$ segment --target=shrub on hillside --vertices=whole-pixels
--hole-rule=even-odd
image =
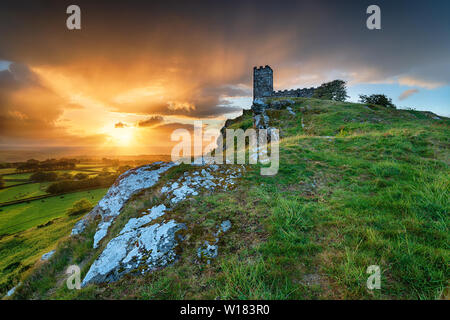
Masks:
[[[58,178],[58,174],[55,172],[50,172],[38,171],[30,176],[30,180],[38,182],[52,181],[56,181]]]
[[[394,104],[392,103],[392,99],[383,94],[373,94],[369,96],[367,95],[361,95],[359,96],[360,100],[360,102],[368,104],[379,105],[386,107],[392,108],[396,108]]]
[[[116,172],[120,174],[121,174],[131,169],[132,169],[132,167],[128,165],[124,165],[126,166],[120,166],[117,170]]]
[[[34,159],[30,159],[25,162],[19,163],[18,164],[15,171],[20,172],[31,172],[43,170],[46,171],[59,170],[63,170],[74,169],[76,166],[77,160],[73,159],[59,159],[61,160],[50,159],[43,161],[39,161]]]
[[[82,214],[88,212],[92,210],[93,206],[90,201],[84,198],[74,203],[74,204],[71,208],[67,210],[67,215],[72,216]]]
[[[323,99],[324,100],[345,101],[348,97],[346,87],[346,82],[342,80],[335,80],[330,82],[324,83],[320,86],[314,90],[313,98]]]
[[[59,179],[57,180],[71,180],[73,179],[73,175],[68,172],[65,172],[59,175]]]
[[[3,188],[5,184],[3,179],[1,175],[0,177],[0,188]]]
[[[82,180],[72,180],[58,181],[53,183],[45,190],[49,193],[54,194],[64,193],[68,192],[81,190],[94,188],[109,187],[115,182],[116,176],[112,175],[114,176],[98,177],[90,178]]]
[[[79,180],[83,180],[88,178],[89,176],[87,174],[83,173],[77,173],[76,175],[75,173],[74,179]]]
[[[98,176],[100,177],[104,177],[109,176],[113,174],[113,172],[107,172],[103,171],[99,173]]]

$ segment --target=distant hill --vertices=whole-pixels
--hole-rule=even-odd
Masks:
[[[158,154],[150,155],[116,155],[108,153],[100,154],[97,152],[90,152],[83,148],[62,148],[57,147],[53,148],[46,148],[46,147],[23,149],[23,147],[18,147],[14,148],[10,147],[0,147],[0,162],[22,162],[30,159],[34,159],[42,161],[51,158],[59,158],[68,157],[78,159],[89,159],[102,160],[102,158],[108,158],[122,160],[139,160],[162,161],[170,161],[170,155],[162,155]]]

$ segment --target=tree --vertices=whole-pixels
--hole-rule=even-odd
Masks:
[[[98,176],[99,177],[105,177],[113,175],[113,172],[103,171],[99,173]]]
[[[117,170],[116,172],[120,174],[121,174],[131,169],[132,169],[132,167],[128,165],[123,165],[125,166],[120,166]]]
[[[48,159],[44,161],[40,162],[40,161],[34,159],[30,159],[25,162],[19,163],[16,168],[16,171],[19,172],[48,171],[59,170],[59,169],[64,170],[74,169],[76,166],[77,159],[62,159],[58,160],[54,159]]]
[[[392,103],[392,99],[383,94],[373,94],[369,96],[367,95],[359,95],[360,101],[361,102],[367,104],[379,105],[382,106],[392,108],[396,108],[394,104]]]
[[[65,172],[61,174],[60,175],[59,179],[62,180],[69,180],[73,179],[73,175],[68,172]]]
[[[88,212],[92,210],[93,206],[90,201],[84,198],[74,203],[74,204],[71,208],[67,210],[67,215],[72,216],[82,214]]]
[[[3,188],[5,184],[2,176],[0,176],[0,188]]]
[[[335,80],[330,82],[324,83],[320,86],[314,90],[313,98],[317,98],[327,100],[341,101],[345,101],[348,97],[346,87],[346,82],[342,80]]]
[[[83,180],[88,178],[89,177],[88,174],[82,173],[77,173],[76,175],[75,173],[74,179],[79,180]]]
[[[58,194],[75,191],[95,188],[106,187],[110,187],[114,182],[116,178],[115,174],[110,176],[101,177],[99,176],[85,179],[81,180],[64,180],[55,182],[48,186],[46,190],[49,193],[54,194]]]
[[[30,180],[33,181],[39,182],[50,181],[56,181],[58,178],[58,174],[55,172],[48,172],[38,171],[30,176]]]

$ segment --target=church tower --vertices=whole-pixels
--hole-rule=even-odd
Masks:
[[[273,92],[273,71],[270,66],[266,65],[265,67],[254,67],[253,72],[253,99],[266,97],[270,97]]]

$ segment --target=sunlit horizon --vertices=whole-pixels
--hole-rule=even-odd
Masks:
[[[234,3],[184,4],[174,8],[169,5],[140,3],[127,7],[123,17],[123,7],[118,3],[98,4],[80,0],[83,17],[81,30],[68,30],[64,23],[65,3],[53,3],[45,8],[37,5],[23,10],[20,4],[9,6],[9,12],[0,12],[0,28],[2,32],[0,43],[0,150],[24,150],[66,148],[69,154],[169,154],[174,142],[170,140],[171,133],[179,127],[191,131],[194,120],[202,120],[210,127],[219,129],[226,119],[235,117],[252,104],[252,70],[254,66],[269,65],[274,69],[274,90],[310,87],[336,79],[346,80],[350,102],[357,102],[360,94],[384,93],[399,107],[430,111],[442,116],[450,116],[450,46],[447,42],[448,28],[438,26],[443,20],[435,19],[422,25],[417,24],[417,13],[427,9],[427,16],[437,16],[443,13],[432,6],[409,11],[400,24],[397,15],[405,11],[402,4],[384,3],[383,30],[371,31],[365,27],[365,4],[346,4],[303,2],[281,6],[268,2],[258,3],[257,8],[250,2],[238,6]],[[406,37],[403,30],[407,30],[414,38]],[[428,44],[419,47],[419,41]]]

